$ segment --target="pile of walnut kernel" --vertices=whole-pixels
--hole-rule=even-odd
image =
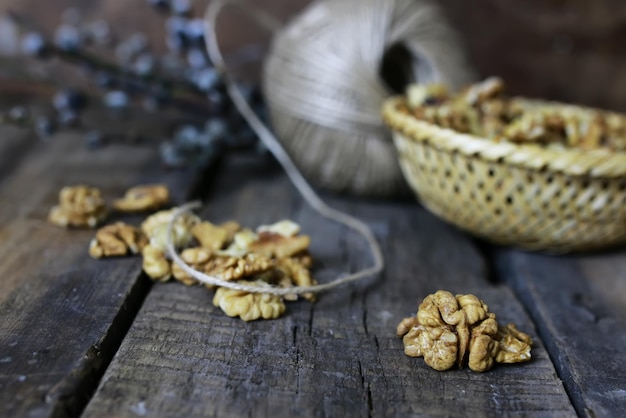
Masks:
[[[267,287],[274,285],[286,288],[297,286],[311,286],[317,284],[310,272],[313,261],[308,251],[310,237],[300,234],[300,226],[293,221],[284,220],[271,225],[261,225],[254,230],[245,228],[233,220],[217,226],[190,213],[185,213],[176,219],[172,231],[173,245],[181,251],[180,256],[191,267],[208,275],[228,281],[236,281],[257,287]],[[167,229],[176,208],[151,213],[138,227],[121,222],[112,223],[99,228],[89,246],[89,254],[96,258],[142,254],[142,269],[153,281],[164,282],[173,279],[189,286],[202,284],[167,257],[166,238]],[[60,194],[60,204],[52,209],[48,218],[51,223],[65,227],[95,227],[104,220],[108,212],[98,189],[81,185],[63,188]],[[228,316],[237,316],[246,321],[277,318],[286,311],[285,301],[297,300],[297,295],[276,296],[266,293],[251,293],[218,287],[213,298],[214,305],[220,307]],[[169,192],[164,185],[145,185],[129,189],[124,198],[114,201],[114,210],[120,212],[141,212],[159,210],[169,202]],[[314,295],[306,293],[301,297],[314,302]]]
[[[439,84],[423,85],[412,85],[408,87],[406,104],[400,109],[419,119],[446,128],[499,142],[504,141],[516,143],[532,143],[554,149],[578,148],[585,150],[603,148],[613,151],[626,151],[626,117],[617,114],[588,109],[550,105],[539,105],[510,98],[504,97],[504,84],[501,79],[493,77],[481,82],[470,86],[454,95],[450,94],[445,87]]]
[[[425,363],[434,369],[440,371],[448,370],[455,365],[462,368],[466,363],[470,369],[477,372],[489,371],[495,363],[516,363],[530,360],[532,340],[528,335],[518,330],[514,324],[498,325],[495,314],[490,312],[487,305],[474,295],[454,295],[448,291],[440,290],[435,293],[427,296],[420,305],[416,315],[402,320],[397,328],[397,334],[403,338],[405,354],[412,357],[424,357]]]

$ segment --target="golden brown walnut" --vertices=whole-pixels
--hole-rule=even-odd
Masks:
[[[129,253],[136,254],[142,251],[145,245],[147,245],[147,239],[141,230],[131,225],[126,224],[122,222],[117,223],[105,226],[99,229],[89,245],[89,253],[93,258],[97,258],[115,256],[123,256]]]
[[[419,321],[418,321],[416,316],[411,316],[413,317],[408,317],[403,319],[398,325],[396,331],[397,335],[399,336],[403,336],[408,333],[411,329],[412,328],[419,325]]]
[[[310,243],[310,237],[303,235],[298,235],[301,227],[296,223],[289,220],[285,220],[269,225],[262,225],[258,227],[256,232],[249,229],[244,229],[234,234],[233,241],[231,245],[224,251],[225,254],[234,255],[242,255],[250,252],[268,257],[284,258],[292,256],[306,251]]]
[[[434,101],[441,101],[448,98],[449,92],[447,87],[443,84],[434,83],[432,84],[412,84],[407,87],[406,91],[407,99],[407,103],[410,108],[416,108]]]
[[[406,355],[416,357],[423,356],[426,364],[436,370],[447,370],[456,363],[461,368],[466,362],[471,370],[481,372],[491,369],[494,363],[512,363],[530,360],[532,340],[528,335],[520,331],[511,323],[504,327],[498,326],[495,314],[490,312],[487,305],[474,295],[454,295],[446,291],[440,290],[435,293],[427,296],[419,306],[417,314],[413,317],[402,319],[397,328],[397,334],[403,337]]]
[[[159,282],[167,282],[171,277],[171,262],[166,258],[165,251],[151,245],[146,245],[142,251],[143,259],[142,267],[144,272],[152,279]]]
[[[290,257],[294,255],[307,250],[310,244],[310,237],[305,235],[287,237],[277,233],[269,232],[262,232],[258,234],[258,239],[247,246],[251,252],[269,257],[283,258]]]
[[[288,278],[291,283],[297,286],[307,287],[317,284],[315,280],[312,277],[307,265],[309,263],[310,257],[301,259],[296,257],[292,257],[288,258],[280,258],[276,260],[276,269],[282,274],[284,278]],[[303,293],[302,297],[312,302],[315,301],[315,293]],[[287,283],[283,281],[283,287],[288,287]]]
[[[292,237],[298,235],[300,231],[300,226],[296,223],[290,220],[283,220],[273,224],[267,225],[262,225],[257,228],[256,232],[261,233],[266,232],[278,234],[287,237]]]
[[[498,333],[496,339],[499,345],[499,350],[497,354],[496,361],[500,363],[515,363],[530,360],[531,356],[530,350],[531,352],[532,339],[526,334],[518,330],[514,324],[506,324],[508,325],[498,327]]]
[[[219,227],[228,231],[227,243],[233,242],[234,236],[237,232],[241,231],[242,227],[238,222],[234,221],[230,220],[232,221],[227,221],[223,223],[219,224]]]
[[[75,186],[70,186],[62,188],[59,195],[59,202],[60,206],[68,210],[79,213],[96,213],[101,211],[105,207],[105,203],[102,198],[100,190],[96,188],[83,185],[79,185]]]
[[[214,276],[230,281],[263,273],[268,271],[274,267],[274,262],[266,257],[255,254],[247,254],[242,257],[237,257],[217,255],[213,256],[204,266],[205,273],[209,275]]]
[[[204,271],[206,265],[213,255],[210,249],[202,247],[194,247],[183,250],[180,255],[184,262],[193,268],[200,271]],[[190,275],[180,267],[177,263],[173,262],[172,265],[172,274],[176,280],[177,280],[188,286],[200,283],[197,279]]]
[[[233,255],[243,255],[250,252],[250,245],[254,242],[258,240],[258,235],[250,229],[246,228],[238,231],[234,234],[231,245],[226,249],[225,253]]]
[[[167,229],[176,208],[158,212],[148,217],[141,225],[141,229],[149,239],[151,246],[164,250],[166,249],[166,239]],[[179,248],[186,246],[192,241],[193,237],[191,230],[193,226],[200,222],[200,219],[195,215],[191,213],[184,213],[175,220],[172,230],[172,241],[174,246]]]
[[[169,200],[169,191],[166,185],[159,184],[152,185],[141,185],[133,187],[127,190],[123,198],[115,200],[113,205],[116,210],[124,212],[139,212],[158,209],[166,205]]]
[[[267,319],[273,319],[277,318],[283,314],[286,308],[284,303],[281,297],[265,293],[249,293],[243,291],[219,287],[216,292],[213,299],[214,306],[218,306],[229,316],[234,317],[238,316],[245,321],[252,321],[260,318]],[[240,283],[260,287],[268,287],[269,285],[263,281],[240,281]]]
[[[623,115],[570,106],[547,105],[503,97],[504,84],[500,79],[493,77],[469,87],[457,95],[449,97],[443,96],[437,97],[428,93],[429,89],[436,88],[438,85],[412,85],[407,88],[406,105],[400,107],[418,119],[463,133],[468,133],[497,142],[532,143],[560,151],[566,147],[575,147],[585,150],[591,150],[601,148],[618,151],[626,151],[626,119]]]
[[[59,194],[59,205],[52,208],[49,213],[48,217],[48,221],[53,224],[64,227],[96,227],[106,216],[106,206],[99,189],[83,185],[69,186],[62,188]]]
[[[192,234],[200,244],[203,247],[213,250],[219,250],[232,238],[233,234],[229,229],[219,226],[217,226],[206,220],[195,225],[191,229]]]
[[[489,370],[493,366],[498,350],[497,342],[492,338],[497,334],[498,326],[495,318],[495,314],[489,313],[487,318],[472,328],[469,350],[468,363],[468,367],[474,371],[481,372]]]
[[[498,97],[501,95],[504,90],[504,85],[503,80],[497,77],[490,77],[479,83],[472,85],[465,93],[465,99],[468,104],[473,105],[479,104],[487,100]]]

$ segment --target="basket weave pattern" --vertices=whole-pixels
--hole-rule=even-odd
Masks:
[[[550,150],[539,146],[498,143],[440,127],[417,119],[397,109],[402,99],[392,98],[385,103],[383,110],[384,121],[391,127],[402,170],[407,180],[425,207],[439,216],[463,229],[497,243],[517,246],[528,249],[564,252],[594,249],[626,242],[626,155],[605,150],[586,151],[570,149],[563,151]]]

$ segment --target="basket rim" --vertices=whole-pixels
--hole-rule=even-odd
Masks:
[[[586,176],[612,178],[626,176],[626,152],[613,152],[606,149],[601,149],[588,151],[574,148],[562,150],[547,149],[539,145],[529,144],[518,144],[510,142],[502,142],[496,143],[489,139],[469,134],[462,133],[417,119],[405,113],[398,110],[398,106],[405,100],[404,96],[394,96],[385,100],[382,107],[382,114],[384,122],[393,130],[401,132],[407,137],[414,141],[429,143],[439,149],[449,152],[457,152],[469,157],[479,157],[491,162],[504,162],[511,165],[538,170],[546,169],[552,171],[575,176]],[[515,97],[514,100],[537,104],[555,105],[570,109],[586,109],[573,105]],[[593,109],[605,113],[612,113],[604,110]]]

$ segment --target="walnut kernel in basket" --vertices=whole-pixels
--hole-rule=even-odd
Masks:
[[[446,128],[499,142],[531,143],[558,149],[573,147],[589,150],[603,148],[618,151],[626,151],[626,116],[585,108],[547,103],[524,101],[503,96],[504,84],[500,78],[491,77],[479,83],[474,84],[454,95],[439,95],[436,100],[427,93],[438,85],[408,86],[406,94],[406,104],[402,109],[412,114],[415,118]]]
[[[527,334],[521,332],[512,324],[502,327],[497,324],[495,314],[490,312],[486,304],[473,295],[454,295],[446,291],[440,290],[426,297],[420,305],[416,316],[403,319],[397,327],[397,334],[403,337],[406,355],[414,357],[423,356],[426,364],[436,370],[442,371],[452,368],[455,363],[460,367],[467,363],[470,369],[477,372],[483,372],[491,369],[494,363],[512,363],[530,360],[532,340]]]

